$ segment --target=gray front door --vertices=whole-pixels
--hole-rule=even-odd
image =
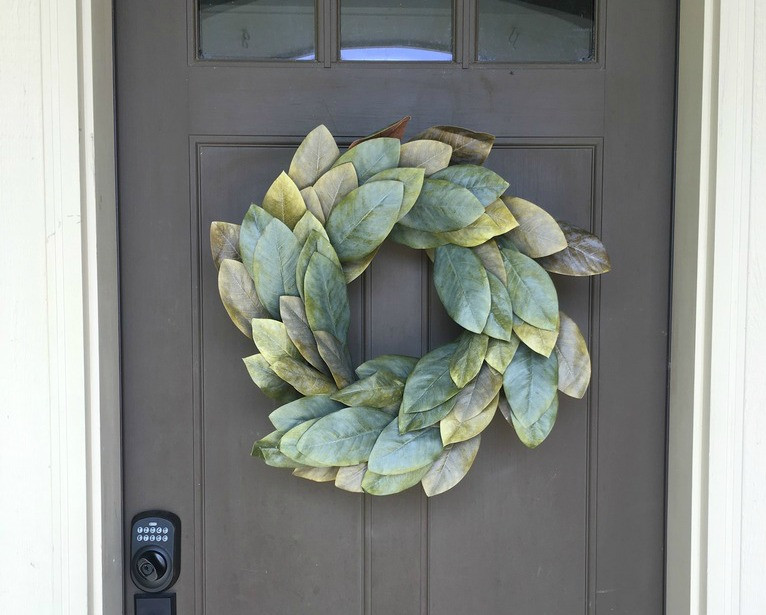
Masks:
[[[426,614],[456,615],[612,613],[651,615],[663,612],[665,425],[676,3],[665,0],[316,0],[116,0],[125,524],[140,510],[162,508],[178,513],[183,525],[182,570],[176,588],[180,615]],[[556,216],[601,234],[609,249],[614,270],[600,280],[556,279],[563,306],[587,334],[594,363],[591,391],[583,401],[563,400],[554,434],[537,450],[526,451],[500,416],[486,432],[474,469],[454,490],[429,500],[417,489],[379,500],[300,480],[249,457],[251,443],[270,431],[266,415],[275,406],[252,385],[239,359],[255,351],[231,324],[219,301],[206,237],[211,220],[238,221],[286,165],[303,134],[323,122],[343,144],[408,114],[413,116],[409,135],[433,124],[454,124],[498,135],[488,165],[510,181],[513,193],[541,204]],[[412,250],[386,243],[368,272],[349,287],[353,312],[351,348],[356,362],[390,351],[419,356],[455,335],[430,284],[428,259]],[[125,578],[126,603],[131,614],[133,585]]]

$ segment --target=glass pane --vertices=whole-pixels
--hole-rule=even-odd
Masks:
[[[594,60],[594,0],[479,0],[478,60],[490,62],[539,62],[568,63],[589,62]]]
[[[263,59],[314,60],[316,56],[315,33],[315,0],[200,0],[200,58],[205,59]]]
[[[453,61],[452,29],[453,25],[452,0],[341,0],[341,28],[340,37],[341,45],[340,56],[342,60],[381,61]]]

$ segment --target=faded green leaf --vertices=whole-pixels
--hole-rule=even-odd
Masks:
[[[351,143],[349,149],[354,147],[363,142],[382,137],[390,137],[401,140],[404,134],[408,122],[412,119],[408,114],[401,119],[365,137],[358,139]]]
[[[239,242],[240,226],[225,222],[215,221],[211,223],[210,232],[210,241],[212,257],[216,268],[220,268],[221,262],[227,259],[241,261],[241,257],[239,251]]]
[[[558,382],[558,361],[555,352],[547,358],[535,352],[524,345],[520,345],[504,375],[504,390],[512,411],[523,425],[529,427],[537,421],[549,407],[556,393]]]
[[[433,463],[439,456],[443,448],[438,429],[431,427],[420,430],[407,432],[403,434],[398,429],[398,422],[395,418],[382,431],[369,455],[368,466],[369,470],[377,474],[387,475],[408,473]]]
[[[399,220],[406,215],[412,208],[417,200],[422,188],[425,175],[423,169],[413,168],[392,168],[379,172],[368,180],[370,182],[385,180],[393,180],[402,182],[404,186],[403,198],[398,217]]]
[[[257,243],[267,226],[274,220],[273,216],[256,204],[252,204],[247,212],[240,228],[239,247],[239,251],[242,261],[250,275],[253,276],[254,266],[254,252]]]
[[[611,270],[611,265],[609,257],[603,244],[598,237],[582,229],[568,223],[559,221],[558,223],[568,243],[567,247],[561,251],[539,259],[539,264],[548,271],[564,275],[575,276],[588,276],[602,274]]]
[[[311,328],[315,333],[320,330],[330,332],[339,340],[347,340],[350,318],[350,310],[345,280],[342,270],[328,258],[317,251],[311,258],[305,274],[304,285],[304,300],[308,321]]]
[[[267,226],[255,247],[253,265],[253,278],[258,296],[262,303],[274,318],[279,318],[279,298],[284,295],[298,296],[295,276],[297,259],[300,251],[300,244],[288,227],[279,220],[273,219]]]
[[[367,470],[367,462],[355,465],[339,468],[335,481],[336,487],[349,492],[363,493],[362,482],[364,476]]]
[[[419,196],[415,204],[409,212],[401,219],[400,224],[413,229],[435,233],[441,233],[459,230],[469,225],[480,217],[484,212],[484,208],[480,201],[465,188],[444,180],[425,179]]]
[[[326,218],[323,209],[317,193],[313,186],[309,186],[299,191],[303,199],[307,209],[321,224],[325,224]]]
[[[284,433],[283,431],[274,431],[263,438],[255,442],[251,451],[251,456],[263,459],[266,464],[273,467],[286,468],[294,468],[299,466],[299,464],[283,454],[279,449],[279,443]]]
[[[372,375],[351,384],[340,390],[333,395],[333,399],[349,406],[367,406],[377,408],[385,408],[401,402],[404,386],[404,382],[395,377],[390,371],[377,371]]]
[[[299,297],[282,296],[280,300],[280,315],[286,329],[287,334],[303,358],[311,365],[320,371],[327,372],[327,368],[318,351],[315,337],[309,326],[304,305]]]
[[[450,360],[456,349],[457,344],[453,343],[438,348],[428,353],[421,358],[406,381],[400,413],[406,414],[426,411],[439,405],[456,395],[459,390],[454,383],[450,375]]]
[[[262,205],[263,209],[292,229],[308,210],[298,188],[294,182],[286,173],[282,172],[272,184],[264,197]]]
[[[365,378],[370,376],[379,371],[388,371],[401,381],[406,381],[412,371],[418,362],[418,358],[402,355],[381,355],[360,365],[356,369],[356,373],[359,378]]]
[[[539,328],[552,331],[557,329],[559,317],[557,293],[550,276],[532,259],[520,253],[503,248],[501,251],[504,261],[508,278],[508,289],[514,312],[528,323]]]
[[[328,219],[334,207],[338,203],[347,195],[358,187],[358,181],[356,172],[352,163],[346,163],[335,167],[329,170],[319,178],[314,186],[323,214],[325,222]]]
[[[331,482],[335,481],[339,469],[336,467],[324,467],[320,468],[314,467],[300,467],[293,470],[293,474],[294,476],[317,482]]]
[[[517,197],[503,197],[503,201],[511,212],[518,222],[519,226],[510,231],[508,235],[521,252],[532,258],[537,258],[549,255],[562,250],[567,247],[567,240],[557,222],[545,210],[530,202]]]
[[[375,174],[385,169],[399,166],[400,148],[400,140],[392,138],[385,137],[372,139],[364,142],[345,152],[332,166],[336,167],[349,162],[353,164],[360,184],[364,183]]]
[[[494,339],[490,340],[485,358],[485,362],[501,374],[505,372],[512,360],[519,345],[519,339],[514,334],[509,341]]]
[[[515,315],[513,327],[514,332],[524,344],[536,352],[546,357],[550,355],[556,343],[559,333],[558,329],[551,331],[537,328],[524,321]]]
[[[507,285],[507,276],[503,259],[497,244],[494,240],[490,240],[473,248],[473,251],[480,259],[487,272],[493,274],[501,281],[503,285]]]
[[[462,389],[472,380],[476,377],[482,367],[488,346],[489,338],[485,335],[465,332],[460,336],[456,350],[451,359],[450,364],[450,371],[451,377],[456,386]]]
[[[416,249],[428,249],[447,244],[448,240],[441,235],[425,231],[421,231],[404,226],[401,224],[396,224],[393,228],[389,236],[392,241]]]
[[[291,162],[288,174],[298,187],[302,189],[315,183],[319,177],[333,165],[339,155],[339,150],[332,135],[324,125],[320,125],[310,132],[297,149]]]
[[[286,432],[282,437],[279,444],[279,449],[281,453],[301,465],[316,467],[331,467],[331,464],[324,464],[305,455],[298,450],[297,445],[300,440],[312,425],[316,423],[319,419],[311,419],[294,427]]]
[[[288,336],[286,328],[282,322],[275,320],[263,318],[254,318],[251,322],[253,335],[253,339],[259,351],[267,361],[271,364],[285,357],[291,357],[295,359],[300,359],[301,355]]]
[[[453,320],[467,330],[480,334],[486,325],[491,306],[491,292],[487,274],[478,257],[469,249],[451,245],[437,247],[434,268],[434,283],[439,296],[447,312]]]
[[[278,376],[271,368],[265,358],[258,354],[243,358],[245,365],[252,380],[265,395],[282,403],[290,402],[300,396],[300,395],[293,387]]]
[[[423,488],[428,498],[445,492],[453,487],[462,480],[472,466],[480,446],[481,436],[478,435],[471,439],[446,446],[439,457],[424,476],[422,480]]]
[[[342,264],[343,273],[347,284],[351,282],[361,275],[368,267],[378,252],[379,246],[370,254],[361,259],[347,262]]]
[[[341,389],[351,384],[355,379],[355,375],[351,365],[351,358],[346,343],[341,341],[329,332],[320,330],[316,330],[314,333],[317,343],[317,347],[320,355],[325,363],[329,368],[337,387]]]
[[[475,437],[484,431],[490,424],[497,410],[500,395],[498,392],[486,407],[480,408],[469,407],[466,412],[457,413],[457,403],[455,409],[439,423],[442,442],[447,445],[465,441]]]
[[[302,248],[312,231],[316,231],[321,235],[329,240],[324,227],[311,212],[306,212],[294,227],[293,232]]]
[[[488,156],[494,143],[495,137],[487,133],[475,132],[461,127],[441,125],[429,128],[412,139],[433,139],[450,145],[453,149],[451,160],[451,164],[455,165],[462,164],[473,164],[480,165],[484,163]]]
[[[451,398],[433,408],[421,412],[407,413],[400,413],[398,416],[398,426],[401,433],[422,429],[436,424],[451,412],[455,405],[457,400],[457,394]]]
[[[327,238],[321,233],[312,231],[309,235],[299,254],[296,264],[296,284],[298,289],[299,295],[305,299],[304,286],[305,276],[311,257],[318,252],[329,259],[340,269],[341,264],[334,249]]]
[[[242,263],[236,260],[226,259],[221,264],[218,275],[218,287],[223,305],[231,319],[240,331],[248,337],[252,337],[250,320],[255,317],[263,317],[269,314],[258,298],[253,281]]]
[[[410,142],[402,145],[399,166],[410,168],[420,168],[424,169],[425,175],[429,176],[443,169],[448,166],[452,155],[452,147],[449,145],[440,141],[424,139]]]
[[[510,297],[507,289],[497,277],[488,271],[487,274],[489,282],[491,295],[491,304],[490,313],[484,331],[485,334],[496,339],[510,341],[513,328],[513,309]]]
[[[515,227],[517,223],[501,200],[497,200],[486,207],[485,213],[472,223],[461,230],[439,234],[451,243],[466,247],[475,247],[484,244],[491,239],[507,232]]]
[[[555,395],[549,407],[544,413],[535,423],[530,426],[525,426],[516,416],[511,410],[510,415],[510,421],[522,443],[528,448],[533,449],[540,445],[547,437],[551,432],[557,417],[558,407],[558,396]]]
[[[296,359],[288,358],[284,358],[270,365],[271,369],[275,372],[278,377],[292,385],[297,391],[305,396],[316,395],[327,395],[336,391],[337,389],[333,382],[326,376],[317,370]]]
[[[446,167],[434,174],[433,179],[443,179],[464,187],[477,197],[483,206],[487,206],[501,196],[509,186],[508,182],[494,172],[482,166],[470,164],[463,164]]]
[[[430,466],[424,466],[424,467],[405,474],[389,475],[382,475],[374,473],[368,469],[362,481],[362,487],[365,492],[371,495],[381,496],[399,493],[408,489],[419,483],[428,471]]]
[[[591,378],[591,362],[587,344],[577,324],[562,311],[560,315],[561,320],[559,336],[555,347],[559,365],[558,386],[559,390],[572,397],[580,399],[584,396]]]
[[[300,424],[312,419],[318,419],[339,410],[343,408],[343,405],[333,400],[328,395],[316,395],[301,398],[281,406],[272,412],[268,417],[276,429],[285,432]]]

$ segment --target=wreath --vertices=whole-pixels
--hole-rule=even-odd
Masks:
[[[584,230],[555,220],[540,207],[521,198],[504,195],[510,184],[483,165],[492,148],[494,136],[451,126],[433,126],[404,144],[401,139],[409,117],[354,143],[342,155],[331,133],[323,124],[310,132],[298,147],[287,173],[282,172],[265,194],[261,205],[252,204],[240,225],[212,222],[211,243],[222,303],[235,325],[255,342],[258,353],[243,359],[252,380],[267,395],[283,404],[268,416],[276,429],[253,445],[252,454],[271,466],[292,469],[294,475],[316,481],[332,481],[341,489],[378,495],[394,494],[420,483],[429,497],[450,489],[465,476],[477,455],[481,435],[499,409],[525,446],[536,448],[551,432],[558,412],[558,391],[580,399],[586,393],[591,369],[587,345],[577,325],[559,310],[557,294],[549,272],[575,276],[600,275],[611,268],[601,240]],[[426,250],[433,263],[433,282],[448,315],[465,330],[457,339],[418,358],[398,355],[378,356],[353,369],[347,343],[350,320],[347,284],[362,274],[387,238],[415,249]]]

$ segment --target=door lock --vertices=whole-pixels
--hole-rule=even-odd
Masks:
[[[175,583],[180,571],[180,552],[181,526],[179,517],[175,514],[163,511],[154,510],[140,513],[133,518],[131,529],[131,563],[130,567],[131,577],[135,585],[142,591],[150,593],[157,593],[165,591]]]

